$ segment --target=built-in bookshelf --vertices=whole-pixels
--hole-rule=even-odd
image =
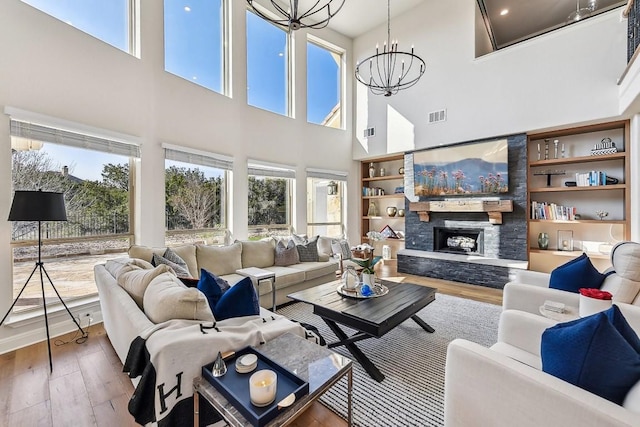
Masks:
[[[609,253],[616,242],[630,239],[630,193],[629,121],[619,121],[528,135],[528,199],[530,211],[528,225],[529,257],[529,269],[548,272],[586,251],[596,267],[602,271],[610,266]],[[541,249],[538,244],[539,233],[546,233],[549,241],[548,249]],[[570,236],[570,247],[559,244],[560,236]]]

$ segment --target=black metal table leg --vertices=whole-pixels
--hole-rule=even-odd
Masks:
[[[347,341],[343,344],[372,378],[378,382],[382,382],[385,377],[373,363],[353,342],[349,341],[349,337],[344,332],[336,323],[329,319],[323,318],[325,322],[338,338],[341,341]]]
[[[426,331],[430,333],[434,333],[435,332],[434,328],[433,328],[416,315],[411,316],[411,318]]]

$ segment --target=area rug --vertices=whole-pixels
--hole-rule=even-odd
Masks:
[[[437,294],[435,300],[417,314],[435,329],[435,333],[429,334],[410,318],[380,339],[373,338],[361,341],[357,344],[386,377],[380,384],[372,379],[358,363],[354,361],[353,392],[353,424],[360,427],[391,426],[442,426],[444,422],[444,374],[447,344],[455,338],[463,338],[488,347],[497,341],[497,329],[501,307],[494,305],[441,294]],[[322,336],[329,342],[335,341],[336,337],[321,319],[313,314],[311,305],[301,303],[295,303],[278,309],[278,313],[294,320],[311,324],[317,327]],[[321,397],[322,403],[346,419],[346,406],[347,387],[346,380],[342,380]],[[342,346],[332,350],[353,359],[352,355]]]

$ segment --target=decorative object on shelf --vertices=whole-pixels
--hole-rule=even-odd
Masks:
[[[218,353],[213,365],[212,370],[212,375],[215,377],[220,377],[226,374],[227,372],[227,368],[220,351],[218,351]]]
[[[397,208],[394,206],[389,206],[386,208],[386,212],[388,216],[393,217],[397,214]]]
[[[544,159],[544,160],[548,160],[549,158],[549,139],[545,139]]]
[[[604,220],[608,215],[609,213],[607,211],[597,210],[596,213],[600,220]]]
[[[246,0],[253,12],[262,18],[284,29],[296,30],[303,28],[321,29],[327,26],[331,18],[339,12],[344,4],[346,0],[318,0],[311,2],[301,2],[298,0],[291,0],[287,1],[275,0],[261,2],[257,8],[254,4],[258,4],[257,0]]]
[[[404,188],[403,186],[399,186],[394,189],[394,193],[396,194],[400,194],[404,193]]]
[[[574,218],[575,220],[579,220],[581,219],[581,215],[579,214],[574,214]]]
[[[589,316],[608,309],[612,307],[612,294],[608,292],[593,288],[580,288],[579,291],[580,295],[579,300],[579,316],[584,317]]]
[[[385,175],[385,168],[381,167],[383,168],[380,168],[380,177],[384,177]]]
[[[538,245],[539,249],[546,250],[548,249],[549,241],[549,237],[548,233],[544,232],[542,232],[538,234]]]
[[[540,143],[537,143],[537,160],[540,161],[541,159],[541,154]]]
[[[566,144],[562,143],[561,148],[561,157],[564,158],[565,158],[565,145]]]
[[[369,168],[368,170],[369,174],[369,178],[374,178],[375,176],[375,169],[374,164],[373,162],[369,164]]]
[[[398,169],[398,174],[400,175],[404,175],[404,172],[405,170],[403,166]]]
[[[398,217],[404,217],[405,215],[405,209],[401,208],[397,211]]]
[[[330,181],[327,187],[327,194],[330,195],[337,195],[338,193],[338,184],[334,181]]]
[[[347,266],[342,276],[342,285],[344,290],[355,290],[356,286],[359,281],[357,272],[353,266]]]
[[[368,240],[373,242],[378,241],[384,240],[385,238],[380,232],[374,231],[370,231],[366,233],[366,235]]]
[[[558,251],[573,251],[573,230],[558,230]]]
[[[559,140],[555,139],[557,140],[554,140],[554,158],[557,159],[558,157],[558,148]]]
[[[394,230],[388,225],[387,225],[381,230],[380,234],[386,238],[397,239],[398,239],[398,237]]]
[[[591,151],[591,156],[613,154],[619,152],[615,144],[611,139],[607,137],[602,139],[600,143],[596,143]]]
[[[425,62],[414,53],[413,46],[410,52],[398,51],[398,41],[392,41],[390,35],[390,0],[388,0],[387,15],[387,40],[384,44],[382,52],[376,46],[376,53],[356,64],[355,76],[358,81],[368,87],[373,95],[390,96],[397,93],[401,90],[409,88],[416,84],[425,72],[426,66]]]
[[[567,19],[567,24],[579,21],[586,18],[590,16],[592,12],[596,9],[597,5],[597,0],[588,0],[586,8],[580,8],[580,0],[576,0],[576,10],[570,13]]]
[[[372,217],[379,216],[379,213],[378,208],[375,202],[374,201],[370,201],[368,210],[367,215],[368,217]]]
[[[391,247],[388,245],[383,245],[382,248],[382,256],[383,260],[390,260],[391,258]]]
[[[538,171],[534,172],[534,176],[540,176],[545,175],[547,176],[546,185],[547,187],[551,187],[551,176],[560,175],[565,175],[567,171],[561,170],[553,170],[555,171],[549,170],[544,170],[542,171]]]

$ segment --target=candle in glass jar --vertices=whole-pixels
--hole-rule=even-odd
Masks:
[[[277,375],[274,371],[268,370],[260,370],[252,375],[249,380],[250,398],[252,404],[259,407],[267,406],[275,400],[277,388]]]

